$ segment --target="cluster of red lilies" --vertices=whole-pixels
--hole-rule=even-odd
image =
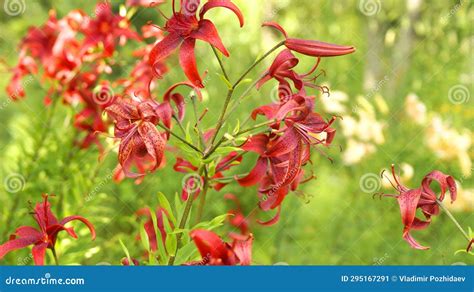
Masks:
[[[256,164],[248,174],[237,177],[237,182],[244,187],[258,185],[259,206],[262,211],[276,210],[274,217],[268,221],[256,220],[263,225],[271,225],[278,221],[284,198],[300,184],[313,178],[312,172],[305,175],[304,166],[310,164],[312,150],[330,146],[337,132],[332,126],[337,117],[325,118],[316,111],[320,108],[309,89],[327,92],[327,88],[316,84],[318,66],[322,58],[346,55],[354,52],[356,48],[290,37],[278,23],[270,22],[263,24],[282,32],[284,39],[280,44],[283,48],[255,84],[257,89],[274,80],[278,87],[278,100],[254,109],[250,116],[255,120],[260,116],[267,120],[264,130],[248,136],[238,149],[221,156],[210,156],[220,146],[214,143],[222,124],[201,133],[197,146],[173,133],[174,125],[182,123],[186,116],[186,100],[176,89],[183,86],[193,89],[196,98],[201,98],[200,89],[205,87],[195,59],[195,40],[204,41],[228,58],[229,53],[222,42],[214,23],[205,17],[208,11],[218,7],[228,9],[237,16],[241,28],[244,24],[244,18],[238,7],[230,0],[208,0],[202,5],[198,0],[181,0],[179,10],[172,1],[172,14],[163,27],[147,24],[143,26],[141,35],[132,30],[129,18],[125,15],[115,14],[108,2],[99,2],[94,18],[76,9],[59,20],[52,11],[46,25],[30,29],[20,45],[20,58],[17,66],[12,69],[13,78],[7,89],[13,100],[26,96],[20,80],[26,75],[36,74],[42,69],[44,84],[50,84],[45,100],[48,105],[60,98],[66,104],[79,109],[75,116],[74,126],[87,134],[80,146],[85,148],[94,143],[101,146],[96,132],[105,132],[113,124],[115,137],[119,142],[118,165],[115,175],[116,182],[131,177],[139,184],[147,175],[166,165],[165,156],[168,142],[173,136],[186,143],[201,156],[197,163],[178,156],[174,168],[177,172],[194,173],[206,184],[195,188],[196,180],[190,180],[181,188],[183,201],[191,202],[209,186],[218,192],[228,183],[218,180],[224,177],[223,173],[242,161],[244,153],[253,152],[259,154]],[[231,242],[227,243],[210,230],[194,229],[189,234],[202,256],[202,260],[189,262],[188,265],[247,265],[251,263],[251,251],[253,236],[249,230],[249,219],[243,214],[236,196],[227,193],[226,198],[236,202],[236,208],[230,211],[230,224],[240,231],[230,233]],[[404,226],[403,236],[414,248],[423,248],[410,235],[409,230],[425,228],[430,222],[430,217],[439,213],[437,200],[443,200],[445,191],[448,186],[453,200],[457,192],[453,178],[436,171],[426,176],[420,189],[410,190],[400,184],[394,174]],[[10,240],[0,247],[0,258],[10,251],[32,245],[35,264],[43,264],[47,247],[53,252],[58,232],[63,230],[75,238],[74,229],[63,226],[71,220],[80,220],[86,224],[95,238],[95,233],[91,223],[80,216],[72,216],[58,221],[50,210],[50,205],[45,195],[43,203],[39,203],[34,210],[34,216],[41,230],[26,226],[18,228]],[[166,62],[179,47],[179,64],[188,80],[176,83],[165,91],[159,98],[154,97],[156,86],[168,71]],[[113,73],[121,63],[115,60],[117,45],[124,45],[126,40],[132,40],[141,46],[132,53],[137,60],[129,76],[118,78]],[[158,231],[154,226],[149,209],[140,210],[138,214],[149,218],[144,225],[152,252],[157,250],[156,232],[160,232],[164,244],[167,236],[164,225],[170,214],[163,208],[157,208],[156,213]],[[299,60],[295,53],[314,58],[314,66],[309,72],[301,73],[296,71]],[[127,1],[127,5],[140,5],[147,9],[159,3],[151,1]],[[429,187],[432,180],[438,181],[443,189],[438,198]],[[422,209],[427,221],[415,218],[416,208]],[[125,265],[131,264],[128,258],[121,261]],[[209,175],[211,163],[214,171]]]

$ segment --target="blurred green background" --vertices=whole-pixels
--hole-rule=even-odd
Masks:
[[[424,175],[434,168],[453,175],[462,187],[458,199],[451,208],[463,227],[473,226],[474,192],[471,160],[474,155],[472,146],[474,42],[473,28],[474,12],[472,1],[309,1],[297,0],[235,1],[242,10],[247,24],[240,30],[236,17],[227,11],[217,9],[209,13],[231,55],[224,63],[233,81],[253,60],[280,40],[280,35],[259,26],[264,21],[278,21],[291,36],[356,46],[356,53],[343,57],[323,59],[319,68],[326,72],[317,81],[330,87],[332,96],[320,96],[317,106],[327,116],[338,114],[345,119],[338,122],[335,146],[326,151],[334,164],[314,150],[313,169],[317,179],[302,185],[297,193],[288,195],[284,202],[280,222],[272,227],[251,226],[254,237],[253,264],[328,265],[407,265],[473,263],[472,256],[454,251],[465,248],[466,242],[445,214],[436,217],[428,229],[413,232],[414,237],[432,249],[425,251],[414,250],[401,238],[402,226],[397,201],[391,198],[373,199],[372,194],[378,191],[393,192],[376,177],[383,168],[388,168],[393,163],[402,169],[402,179],[408,187],[418,187]],[[27,99],[13,104],[3,90],[0,96],[0,178],[3,184],[0,190],[0,242],[4,242],[18,225],[35,225],[29,213],[27,200],[40,201],[40,193],[55,193],[52,203],[65,199],[64,210],[56,210],[62,215],[78,214],[90,219],[96,226],[98,237],[92,244],[85,228],[77,226],[79,240],[62,239],[59,249],[61,262],[93,265],[103,263],[117,264],[124,255],[118,243],[121,238],[135,257],[141,257],[141,244],[135,240],[139,222],[134,214],[140,207],[157,205],[156,192],[161,191],[171,199],[181,188],[182,175],[171,170],[176,158],[169,154],[167,167],[149,176],[139,186],[128,180],[116,185],[111,179],[111,172],[117,163],[116,152],[112,151],[99,164],[97,149],[79,150],[69,147],[76,132],[70,129],[74,111],[61,105],[54,116],[50,134],[39,154],[34,151],[47,111],[43,103],[44,92],[36,79],[27,84]],[[12,67],[18,59],[17,45],[29,26],[44,24],[51,7],[61,16],[76,7],[93,14],[94,1],[33,1],[26,2],[26,10],[19,16],[10,16],[1,11],[0,58]],[[204,122],[209,126],[215,124],[227,89],[217,75],[219,67],[208,45],[198,42],[197,50],[199,71],[208,70],[205,100],[198,106],[211,109]],[[255,188],[243,188],[231,183],[220,192],[211,191],[207,199],[205,219],[224,213],[233,206],[222,198],[228,192],[236,194],[242,202],[246,215],[254,209],[258,201]],[[245,120],[254,107],[271,102],[275,93],[274,84],[268,84],[245,101],[225,127],[233,128],[238,119]],[[171,84],[184,79],[175,56],[168,62],[172,72],[159,83],[158,96]],[[142,9],[132,22],[136,29],[150,20],[162,25],[165,19],[154,9]],[[10,253],[0,264],[32,264],[28,249]],[[20,192],[8,192],[5,183],[15,174],[20,174],[26,182]],[[302,56],[298,71],[303,73],[314,64],[313,58]],[[1,66],[0,88],[5,88],[10,77],[7,66]],[[244,164],[234,169],[231,173],[245,173],[253,164],[254,159],[247,159]],[[119,60],[126,60],[136,43],[119,50]],[[270,57],[250,77],[254,79],[272,62]],[[167,16],[172,12],[169,3],[158,6]],[[223,236],[230,227],[226,226],[216,231]],[[257,213],[255,218],[267,218],[272,214]],[[103,140],[111,149],[113,141],[103,136]],[[122,2],[112,1],[116,10]],[[116,75],[131,69],[125,66]]]

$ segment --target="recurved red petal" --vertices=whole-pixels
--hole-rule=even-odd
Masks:
[[[174,170],[178,172],[185,173],[196,171],[199,169],[190,163],[190,162],[178,157],[176,160],[176,162],[173,167]]]
[[[457,189],[455,181],[453,177],[436,170],[434,170],[425,176],[422,182],[423,190],[436,197],[441,201],[443,201],[445,196],[446,190],[449,190],[451,198],[451,203],[456,200],[457,193]],[[432,190],[430,185],[433,180],[437,182],[440,185],[441,191],[439,196],[436,196]]]
[[[217,30],[212,22],[206,19],[204,19],[199,21],[199,28],[190,34],[191,38],[199,39],[203,41],[207,42],[222,52],[226,57],[230,56],[222,41],[219,35]]]
[[[265,158],[260,157],[257,161],[255,166],[254,167],[247,176],[244,177],[236,180],[242,186],[249,186],[257,184],[264,176],[266,172],[268,163],[266,158]]]
[[[154,65],[170,55],[179,45],[182,41],[182,38],[178,34],[174,34],[170,33],[164,38],[155,45],[149,54],[149,63],[154,69]],[[158,74],[155,71],[154,74]]]
[[[96,236],[96,233],[93,224],[85,218],[81,216],[75,215],[71,216],[66,217],[59,222],[60,225],[64,225],[71,221],[77,220],[83,222],[88,228],[91,234],[92,240],[94,240]]]
[[[429,247],[426,247],[421,245],[413,238],[409,232],[405,232],[407,233],[404,233],[403,238],[405,240],[409,243],[412,248],[423,250],[429,249]]]
[[[240,26],[241,28],[244,24],[244,18],[239,8],[233,3],[229,0],[210,0],[204,4],[200,11],[199,15],[201,19],[204,17],[205,13],[211,9],[218,7],[221,7],[229,9],[237,16],[239,20]]]
[[[271,22],[264,22],[262,25],[262,26],[267,27],[271,27],[277,30],[283,34],[285,38],[288,38],[288,36],[286,32],[278,23],[269,21]]]
[[[204,87],[200,76],[198,72],[197,67],[194,50],[195,44],[195,39],[191,38],[187,38],[183,43],[180,48],[179,57],[180,64],[183,70],[189,81],[193,83],[196,86],[202,88]]]
[[[281,211],[281,204],[280,207],[279,205],[276,213],[275,216],[271,219],[267,221],[257,220],[258,223],[265,226],[269,226],[273,225],[279,221],[279,219]]]

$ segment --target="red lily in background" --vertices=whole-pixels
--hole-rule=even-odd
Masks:
[[[235,208],[229,210],[227,214],[231,215],[229,218],[229,223],[233,226],[239,229],[241,235],[246,235],[250,234],[249,223],[249,221],[242,211],[239,199],[234,195],[229,193],[224,195],[224,198],[233,201],[235,205]],[[231,234],[237,234],[232,232]]]
[[[431,216],[439,215],[439,207],[436,200],[443,201],[445,196],[446,190],[449,190],[451,198],[451,202],[454,202],[456,198],[457,192],[456,184],[453,177],[436,170],[429,173],[423,178],[421,187],[416,189],[410,189],[400,183],[395,173],[394,167],[392,164],[392,175],[395,181],[395,185],[391,182],[395,189],[398,191],[399,195],[383,194],[383,196],[395,197],[399,203],[402,219],[404,226],[403,233],[403,237],[414,249],[428,249],[429,247],[421,246],[410,234],[411,229],[419,230],[427,228],[431,222]],[[440,186],[440,193],[438,197],[430,187],[432,180],[437,181]],[[425,218],[425,221],[416,217],[416,209],[420,209]]]
[[[266,22],[261,26],[268,26],[276,29],[284,35],[285,39],[285,46],[289,49],[293,51],[298,52],[305,55],[317,57],[326,57],[339,56],[349,54],[354,52],[355,48],[352,46],[345,46],[337,45],[319,41],[312,40],[308,40],[293,38],[288,37],[286,32],[278,23],[272,22]]]
[[[251,234],[245,237],[245,239],[239,238],[235,238],[231,244],[225,242],[216,234],[208,230],[196,229],[191,232],[190,235],[197,247],[202,257],[202,260],[188,263],[185,265],[250,265],[251,261],[251,253],[253,237]]]
[[[147,234],[150,245],[151,251],[156,251],[158,247],[156,239],[157,239],[156,234],[155,227],[154,229],[152,218],[151,220],[150,208],[142,208],[136,212],[137,215],[146,217],[148,220],[144,223],[144,227]],[[166,210],[160,207],[158,207],[155,212],[157,221],[157,226],[159,230],[163,244],[164,245],[166,240],[166,236],[167,236],[164,225],[164,220],[167,219],[171,227],[174,228],[173,224],[168,218],[168,214]]]
[[[32,249],[33,258],[35,265],[43,265],[47,247],[48,248],[53,250],[57,239],[58,232],[65,231],[74,238],[78,238],[72,227],[65,227],[65,224],[71,221],[78,220],[84,223],[89,228],[93,241],[96,235],[93,225],[86,219],[80,216],[75,215],[66,217],[60,221],[52,214],[50,204],[48,201],[48,194],[43,195],[44,201],[41,203],[37,203],[34,211],[33,216],[39,226],[39,230],[33,227],[27,226],[22,226],[16,229],[15,233],[11,235],[10,240],[0,246],[0,260],[8,253],[14,250],[24,248],[30,245],[34,245]]]
[[[223,53],[226,57],[230,55],[224,46],[213,23],[209,20],[202,17],[211,9],[218,7],[223,7],[229,9],[236,14],[242,27],[244,23],[243,16],[238,7],[229,0],[208,0],[202,7],[198,13],[197,9],[201,0],[181,0],[180,10],[175,12],[175,1],[173,0],[172,4],[173,8],[173,16],[167,20],[164,29],[168,34],[164,39],[157,43],[150,53],[149,60],[151,66],[155,68],[155,63],[160,61],[168,56],[180,45],[179,59],[180,64],[186,76],[195,86],[204,87],[202,80],[198,72],[196,62],[194,50],[195,46],[195,41],[198,39],[206,42],[213,46]]]
[[[141,40],[137,33],[129,29],[129,21],[124,17],[113,13],[111,5],[109,2],[101,2],[97,4],[95,11],[96,19],[90,20],[84,30],[84,34],[86,37],[81,51],[85,52],[91,48],[96,46],[100,43],[102,43],[104,47],[104,57],[111,57],[115,50],[115,42],[117,38],[122,45],[128,39]]]

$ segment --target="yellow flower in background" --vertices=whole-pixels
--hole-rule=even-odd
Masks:
[[[457,212],[470,212],[474,211],[474,189],[463,189],[458,181],[456,181],[457,189],[457,198],[455,202],[453,204],[447,203],[445,205],[450,211]]]
[[[339,91],[332,91],[330,97],[324,96],[320,99],[324,108],[328,113],[345,116],[340,122],[343,136],[347,138],[347,142],[342,157],[344,163],[349,165],[358,163],[366,156],[375,153],[378,145],[385,143],[385,138],[383,133],[384,123],[377,120],[377,114],[385,115],[389,110],[388,106],[383,98],[379,94],[370,100],[362,96],[357,96],[353,106],[349,106],[349,97],[345,92]]]
[[[463,176],[468,177],[472,176],[472,161],[469,155],[469,151],[472,145],[472,132],[466,128],[462,129],[460,132],[446,124],[439,116],[435,115],[431,120],[431,122],[426,130],[426,141],[428,146],[440,159],[448,161],[448,160],[457,159],[462,172]]]
[[[347,111],[346,107],[345,107],[344,103],[348,101],[348,96],[345,92],[339,91],[331,91],[330,95],[323,95],[320,100],[321,100],[324,109],[328,112],[341,115],[346,113]]]
[[[412,93],[406,97],[405,106],[405,111],[410,119],[414,121],[415,123],[419,125],[423,125],[427,120],[427,109],[424,103],[420,101],[418,96],[416,94]]]

